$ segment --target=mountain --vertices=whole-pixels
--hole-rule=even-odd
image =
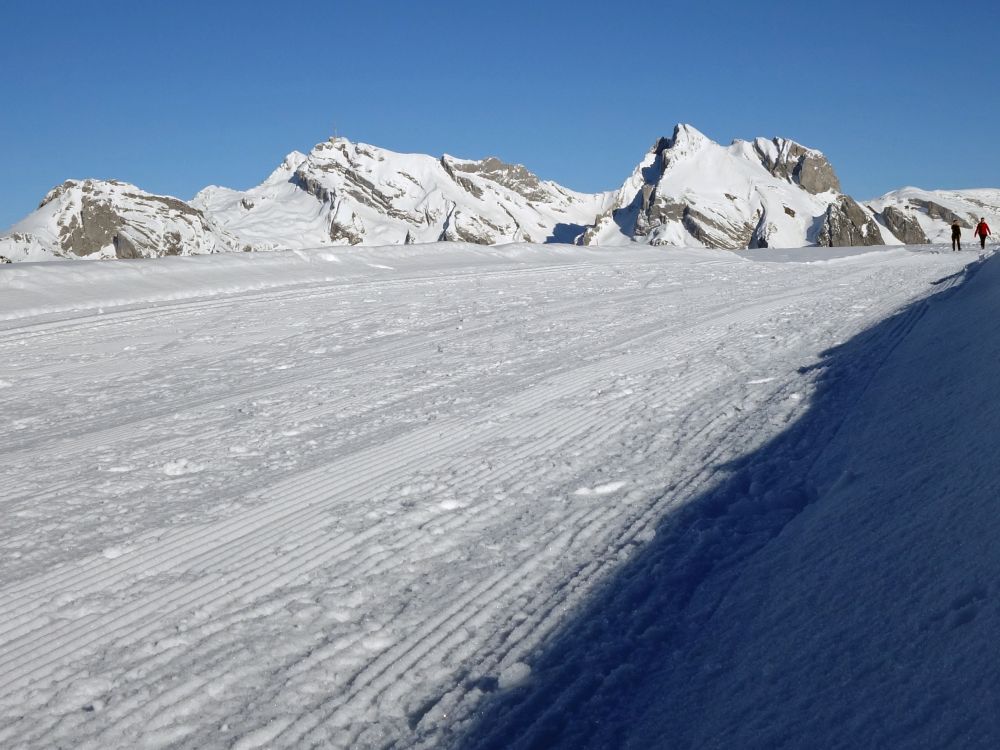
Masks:
[[[840,192],[840,183],[824,154],[783,138],[736,141],[724,148],[689,125],[677,125],[671,138],[660,138],[617,193],[613,204],[581,237],[582,244],[616,244],[623,239],[653,244],[737,249],[769,246],[798,247],[812,244],[835,245],[868,245],[885,243],[873,216]]]
[[[537,177],[521,165],[511,165],[492,157],[479,161],[394,152],[338,138],[317,145],[307,156],[294,151],[260,186],[244,192],[209,186],[191,202],[245,242],[295,248],[334,244],[369,245],[421,243],[454,240],[485,244],[513,242],[571,242],[604,208],[609,196],[577,193]]]
[[[955,216],[967,227],[980,215],[995,223],[1000,217],[1000,190],[930,191],[907,188],[863,204],[842,193],[832,165],[821,152],[784,138],[737,140],[723,147],[689,125],[681,124],[669,138],[659,138],[618,190],[594,194],[577,193],[494,157],[478,160],[399,153],[337,137],[319,144],[307,154],[292,151],[263,183],[244,192],[211,185],[189,202],[148,193],[118,181],[70,180],[50,191],[37,210],[0,237],[0,257],[16,260],[155,257],[163,255],[289,249],[336,245],[380,245],[454,241],[493,244],[524,241],[607,245],[642,244],[736,249],[760,247],[851,246],[948,241],[948,225]]]
[[[878,212],[885,224],[906,243],[924,242],[950,243],[950,225],[956,218],[964,229],[962,237],[972,241],[971,230],[983,217],[994,231],[1000,228],[1000,189],[941,190],[931,191],[908,187],[887,194],[866,204],[873,210]],[[904,229],[895,225],[895,219],[900,216],[912,218],[925,239],[915,239],[918,234],[904,236]],[[910,227],[910,231],[917,231]]]
[[[53,189],[44,197],[37,210],[11,228],[9,234],[0,238],[0,255],[12,260],[29,261],[69,258],[130,258],[237,251],[241,248],[233,236],[215,224],[213,220],[189,204],[176,198],[151,194],[125,182],[87,179],[81,181],[69,180]]]

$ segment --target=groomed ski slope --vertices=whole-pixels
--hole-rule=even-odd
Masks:
[[[996,529],[993,404],[999,345],[996,263],[936,247],[747,252],[444,245],[101,263],[21,264],[0,271],[0,747],[195,748],[751,747],[861,746],[876,716],[887,738],[937,746],[944,730],[997,741],[997,685],[991,661],[997,554],[976,557]],[[945,638],[957,629],[973,639],[965,650],[947,651]],[[985,451],[967,430],[966,419],[987,434]],[[966,706],[957,687],[988,691]]]

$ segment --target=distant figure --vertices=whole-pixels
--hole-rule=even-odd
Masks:
[[[991,231],[984,218],[981,216],[979,223],[975,229],[974,236],[978,236],[980,240],[982,249],[984,250],[987,236],[991,235]]]
[[[952,251],[961,251],[960,241],[961,233],[961,228],[957,219],[952,222],[951,229]]]

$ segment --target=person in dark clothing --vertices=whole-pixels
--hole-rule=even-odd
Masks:
[[[974,236],[978,236],[980,240],[982,249],[984,250],[987,236],[992,235],[989,227],[985,221],[985,218],[981,217],[979,223],[974,232]]]
[[[952,222],[951,230],[952,251],[961,251],[960,239],[961,237],[961,228],[957,219]]]

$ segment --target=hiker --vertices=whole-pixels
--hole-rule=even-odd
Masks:
[[[974,235],[979,237],[981,244],[981,249],[985,249],[986,240],[987,236],[991,235],[990,229],[986,222],[984,217],[980,217],[979,224],[975,227]]]
[[[961,228],[958,219],[956,219],[952,223],[951,230],[952,251],[960,251],[961,249],[960,241],[961,233]]]

